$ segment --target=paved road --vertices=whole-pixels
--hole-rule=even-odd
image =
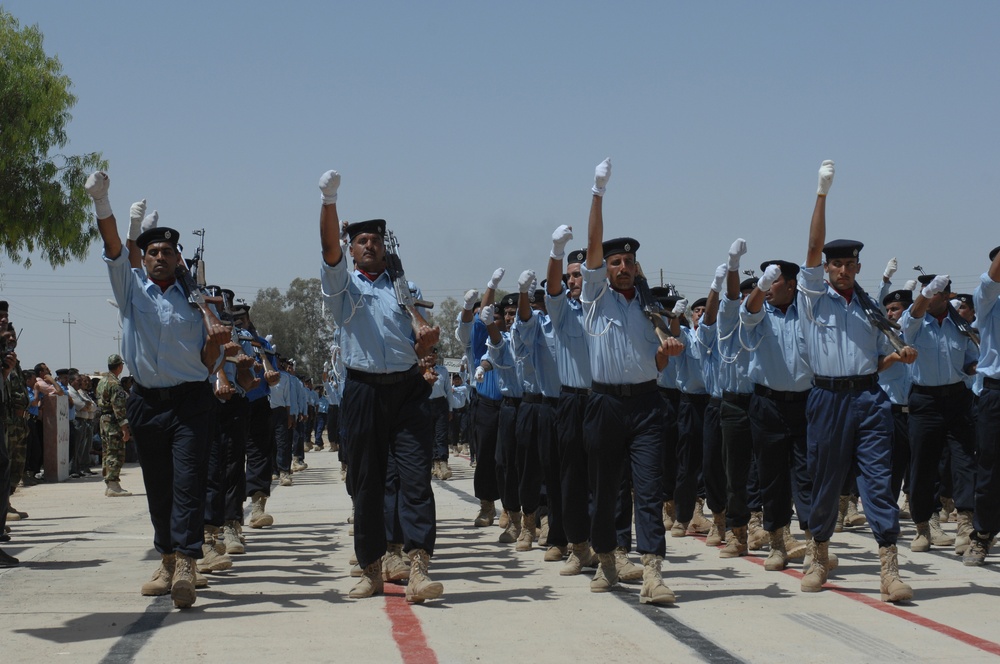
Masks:
[[[915,588],[915,602],[895,608],[879,602],[877,549],[867,530],[837,535],[832,548],[842,560],[827,592],[800,594],[798,569],[777,573],[763,571],[764,554],[723,561],[698,538],[668,538],[665,578],[678,597],[677,606],[662,609],[638,604],[638,586],[625,586],[610,594],[590,594],[587,577],[560,577],[560,563],[544,563],[541,549],[516,554],[512,545],[497,545],[498,528],[474,529],[470,525],[479,505],[472,495],[472,472],[465,459],[453,458],[454,479],[435,483],[438,512],[438,549],[431,565],[431,577],[446,585],[443,599],[412,608],[403,600],[402,587],[388,586],[386,596],[359,601],[348,600],[350,541],[345,520],[351,511],[334,453],[317,452],[306,455],[310,468],[295,475],[294,487],[276,487],[268,506],[276,525],[260,532],[247,529],[247,555],[235,556],[233,570],[213,576],[192,610],[174,611],[169,598],[143,598],[137,590],[157,566],[139,468],[128,466],[121,483],[138,495],[120,500],[103,497],[103,482],[94,478],[19,490],[12,502],[30,518],[13,524],[15,540],[3,548],[23,560],[18,568],[0,570],[0,663],[47,661],[90,662],[261,661],[312,662],[568,662],[688,662],[997,661],[1000,656],[1000,629],[995,618],[1000,602],[1000,564],[968,569],[947,551],[911,555],[905,545],[899,550],[903,577]],[[912,537],[912,524],[905,523],[904,538]]]

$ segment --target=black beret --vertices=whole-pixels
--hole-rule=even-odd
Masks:
[[[5,300],[0,300],[0,312],[8,312],[9,310],[9,306],[7,301]]]
[[[537,288],[529,298],[529,301],[533,303],[540,302],[544,301],[545,294],[546,292],[544,288]]]
[[[707,306],[707,298],[702,297],[696,300],[692,303],[691,308],[692,309],[699,307],[703,307]]]
[[[999,246],[997,247],[996,247],[990,252],[989,257],[991,261],[995,259],[998,253],[1000,253],[1000,246]]]
[[[753,290],[757,284],[758,278],[754,277],[749,277],[741,282],[739,286],[740,291]]]
[[[498,308],[500,312],[501,312],[508,307],[518,307],[518,297],[519,297],[517,293],[509,293],[500,300]]]
[[[55,372],[56,376],[58,376],[69,375],[70,371],[69,369],[65,368],[60,368]]]
[[[955,298],[970,308],[974,309],[974,300],[972,294],[963,293],[961,294],[956,294]]]
[[[156,227],[148,230],[139,235],[135,242],[140,249],[145,252],[148,246],[153,243],[166,242],[171,244],[176,247],[180,238],[179,232],[174,229],[167,227]]]
[[[761,263],[760,268],[764,272],[769,265],[778,265],[784,278],[788,280],[796,279],[800,269],[799,265],[788,261],[780,260],[772,260]]]
[[[909,290],[898,290],[891,292],[884,297],[882,301],[883,306],[887,306],[891,303],[898,302],[908,306],[913,303],[913,293]]]
[[[823,252],[826,256],[827,260],[838,258],[858,258],[860,252],[864,245],[860,242],[854,240],[842,239],[838,239],[827,243],[823,248]]]
[[[347,224],[347,231],[349,240],[353,241],[357,235],[368,233],[373,233],[384,237],[386,232],[386,221],[383,219],[374,219]]]
[[[613,255],[625,253],[630,253],[635,254],[640,245],[635,239],[627,237],[622,237],[609,240],[603,242],[603,255],[605,259]]]
[[[586,262],[586,249],[579,249],[571,252],[566,256],[566,260],[567,264],[582,263]]]

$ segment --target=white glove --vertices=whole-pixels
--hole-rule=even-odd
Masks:
[[[598,165],[595,170],[595,183],[591,191],[599,197],[603,197],[606,189],[606,185],[611,175],[611,165],[610,158],[607,158]]]
[[[551,258],[557,260],[563,260],[565,247],[568,242],[573,239],[572,228],[567,225],[561,225],[552,233],[552,249],[550,253]]]
[[[481,308],[479,315],[481,320],[484,324],[488,326],[494,322],[495,318],[495,305],[491,304],[491,305]]]
[[[336,203],[337,199],[337,192],[340,185],[341,179],[340,173],[334,170],[329,170],[322,175],[319,181],[319,187],[321,191],[321,199],[323,205],[328,205]]]
[[[676,302],[673,308],[672,312],[675,316],[680,317],[684,315],[687,309],[688,305],[688,301],[685,297]]]
[[[474,377],[476,382],[482,382],[485,377],[485,371],[483,367],[479,366],[474,373]]]
[[[905,282],[904,287],[905,290],[912,291],[916,288],[918,281],[912,279]]]
[[[960,306],[962,301],[956,298],[951,300],[950,301],[951,306],[957,310]]]
[[[96,215],[99,220],[113,216],[108,196],[109,184],[110,184],[109,177],[103,171],[96,171],[87,178],[85,185],[85,189],[94,201]]]
[[[888,262],[884,271],[883,276],[888,282],[896,272],[898,268],[898,263],[897,259],[893,256]]]
[[[819,170],[819,181],[817,194],[821,196],[826,196],[832,184],[834,176],[834,162],[831,160],[824,160]]]
[[[505,269],[501,267],[496,269],[492,276],[487,285],[487,289],[496,290],[505,273]]]
[[[728,266],[729,271],[738,271],[740,264],[740,259],[747,251],[746,241],[742,238],[738,238],[731,246],[729,251]]]
[[[780,267],[776,264],[769,264],[762,275],[758,280],[757,285],[758,289],[765,293],[769,291],[774,283],[781,273]]]
[[[130,223],[127,238],[128,240],[135,241],[142,232],[141,228],[142,222],[145,216],[146,204],[146,198],[140,201],[132,204],[130,208]]]
[[[714,278],[709,288],[717,293],[721,292],[723,282],[725,281],[728,271],[728,264],[723,263],[716,270]]]
[[[921,295],[926,298],[930,298],[942,292],[947,286],[950,280],[949,275],[936,275],[921,291]]]
[[[156,228],[158,223],[158,211],[154,210],[150,215],[148,215],[143,219],[140,231],[144,232],[153,228]]]
[[[522,293],[529,293],[532,283],[535,279],[535,273],[531,270],[525,270],[520,276],[518,280],[519,292]]]
[[[464,301],[463,308],[468,311],[472,310],[473,307],[476,301],[479,297],[479,292],[475,289],[469,289],[464,296]]]

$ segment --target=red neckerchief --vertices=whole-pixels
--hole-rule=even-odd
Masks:
[[[939,324],[939,325],[943,324],[943,320],[947,317],[948,317],[948,312],[946,308],[942,313],[941,315],[936,315],[932,314],[932,316],[936,319]]]
[[[164,280],[158,280],[150,277],[150,281],[159,286],[162,292],[165,292],[171,285],[175,283],[176,279]]]
[[[623,296],[629,303],[635,298],[636,294],[636,289],[634,286],[628,291],[623,291],[611,286],[611,288]]]
[[[362,274],[367,277],[370,281],[374,282],[378,277],[381,273],[381,272],[374,274],[368,272],[359,267],[355,268]]]
[[[843,297],[847,301],[848,305],[850,304],[854,295],[854,289],[853,287],[847,290],[843,291],[834,287],[834,290]]]

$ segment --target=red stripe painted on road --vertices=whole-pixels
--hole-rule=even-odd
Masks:
[[[392,627],[392,635],[400,652],[404,664],[437,664],[438,660],[435,653],[429,646],[421,625],[410,604],[405,601],[405,588],[392,584],[386,583],[384,588],[385,598],[385,610]]]
[[[993,642],[976,636],[898,607],[891,603],[887,603],[857,592],[843,589],[827,581],[824,588],[844,597],[864,604],[870,607],[949,637],[994,655],[1000,655],[1000,643]],[[782,573],[800,579],[805,575],[793,569],[785,569]],[[763,567],[765,561],[761,558],[754,556],[746,556],[745,559]]]

